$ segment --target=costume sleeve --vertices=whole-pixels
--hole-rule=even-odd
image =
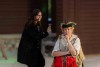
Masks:
[[[29,35],[36,40],[40,40],[48,35],[48,32],[41,32],[37,33],[35,29],[31,26],[31,28],[30,26],[27,30]]]
[[[80,40],[81,39],[77,38],[74,44],[73,44],[77,52],[77,54],[79,54],[80,48]]]
[[[59,51],[59,40],[58,38],[53,49],[52,53],[55,51]]]
[[[48,36],[48,32],[42,32],[41,34],[42,38],[46,38],[44,37]]]

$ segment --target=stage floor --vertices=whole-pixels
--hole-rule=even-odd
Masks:
[[[1,52],[0,55],[0,67],[28,67],[26,65],[18,63],[16,59],[17,55],[17,51],[16,50],[14,51],[8,51],[6,52],[8,57],[8,60],[5,60],[5,59],[1,57]],[[100,67],[100,55],[86,55],[86,58],[84,62],[84,67]],[[51,65],[53,61],[53,57],[51,57],[47,55],[43,56],[45,57],[46,63],[45,67],[51,67]]]

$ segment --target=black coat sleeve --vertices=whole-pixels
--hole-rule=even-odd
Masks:
[[[37,31],[33,26],[32,28],[32,26],[27,29],[29,35],[36,40],[40,40],[45,37],[48,36],[48,32],[40,32],[42,31],[38,32]]]

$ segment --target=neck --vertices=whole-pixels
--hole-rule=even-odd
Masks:
[[[69,38],[73,37],[72,36],[72,34],[69,34]]]

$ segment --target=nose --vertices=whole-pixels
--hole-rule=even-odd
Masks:
[[[68,32],[70,30],[67,29],[66,31]]]

